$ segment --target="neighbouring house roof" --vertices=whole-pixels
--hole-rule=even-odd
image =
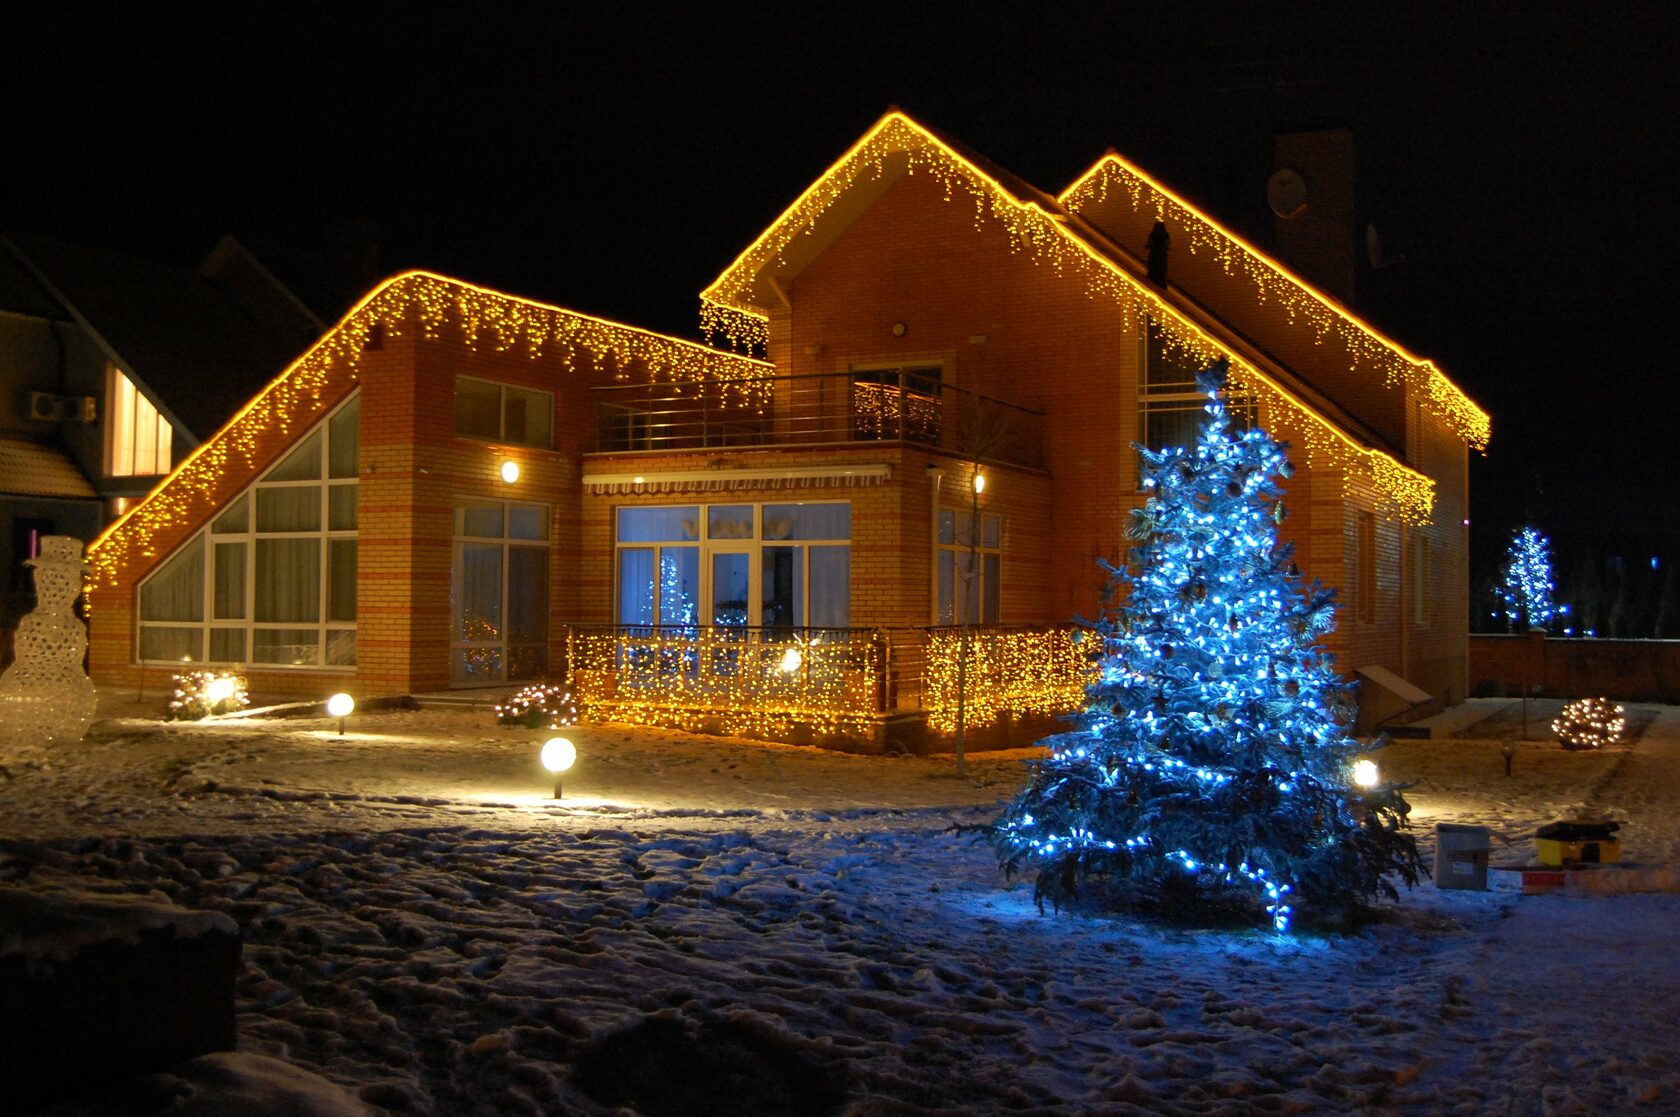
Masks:
[[[5,239],[6,254],[57,306],[43,317],[69,317],[85,329],[158,409],[197,442],[209,436],[322,331],[320,322],[229,237],[197,270],[153,264],[110,252],[34,237]]]
[[[962,188],[976,207],[976,220],[1000,221],[1022,255],[1085,282],[1092,296],[1111,299],[1123,312],[1154,317],[1192,351],[1211,359],[1222,356],[1232,360],[1232,384],[1303,422],[1308,459],[1328,460],[1364,473],[1406,520],[1426,520],[1433,503],[1433,480],[1402,462],[1366,425],[1274,361],[1182,291],[1164,291],[1144,279],[1144,265],[1062,202],[1079,199],[1090,172],[1057,200],[896,110],[890,111],[820,177],[702,292],[702,327],[748,347],[765,342],[769,309],[777,305],[782,281],[798,273],[826,249],[903,174],[930,173],[952,194]],[[1433,366],[1405,351],[1274,263],[1271,283],[1315,300],[1322,317],[1333,314],[1338,336],[1363,356],[1379,355],[1374,375],[1389,388],[1403,382],[1419,385],[1422,400],[1471,446],[1486,445],[1488,417]],[[1255,251],[1212,221],[1202,221],[1203,234],[1220,240],[1219,252]],[[1097,167],[1121,165],[1107,156]]]
[[[98,495],[86,478],[62,449],[21,438],[0,434],[0,495],[78,499],[97,499]]]
[[[27,267],[9,252],[0,251],[0,312],[4,312],[48,320],[68,321],[69,317],[66,311],[41,285]]]

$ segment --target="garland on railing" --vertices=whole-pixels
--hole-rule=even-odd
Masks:
[[[861,634],[847,641],[763,640],[727,627],[674,627],[666,629],[579,631],[569,637],[569,684],[584,719],[694,730],[712,727],[732,736],[785,737],[801,724],[821,733],[867,732],[879,714],[878,687],[884,665],[883,646]]]
[[[1086,630],[1000,631],[977,627],[968,631],[968,662],[964,671],[966,696],[964,718],[966,729],[980,728],[996,723],[1004,713],[1055,716],[1079,709],[1084,703],[1087,687],[1097,676],[1098,637]],[[927,645],[926,696],[930,729],[945,733],[955,732],[957,723],[958,665],[963,639],[962,628],[943,628],[930,631]]]

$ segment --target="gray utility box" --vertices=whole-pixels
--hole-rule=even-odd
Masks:
[[[1437,887],[1444,889],[1486,890],[1488,886],[1488,871],[1491,846],[1490,831],[1485,827],[1442,823],[1435,826],[1436,842],[1434,876]]]

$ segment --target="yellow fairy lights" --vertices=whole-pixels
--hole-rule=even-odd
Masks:
[[[1434,481],[1383,452],[1361,444],[1175,308],[1069,227],[1063,214],[1049,212],[1035,201],[1016,199],[1001,183],[900,112],[889,113],[818,179],[702,293],[702,329],[744,348],[762,345],[767,335],[767,312],[755,302],[754,281],[760,272],[779,263],[798,236],[810,234],[816,222],[857,183],[886,174],[888,157],[904,157],[910,174],[924,171],[937,177],[949,201],[962,189],[974,203],[976,227],[991,219],[1005,228],[1013,250],[1060,274],[1083,279],[1090,297],[1109,299],[1140,325],[1152,319],[1183,349],[1207,361],[1223,356],[1231,362],[1230,384],[1270,409],[1271,417],[1292,420],[1310,466],[1344,471],[1344,492],[1354,489],[1355,474],[1366,477],[1379,498],[1379,510],[1411,523],[1427,523],[1433,506]],[[1461,413],[1456,425],[1474,445],[1486,444],[1486,417],[1436,370],[1425,378],[1428,396],[1438,409]],[[1373,335],[1364,331],[1370,345],[1379,344]]]
[[[1020,630],[971,629],[968,634],[968,660],[965,671],[966,695],[964,718],[967,729],[993,725],[1005,713],[1052,716],[1073,712],[1084,704],[1087,686],[1097,678],[1097,666],[1092,653],[1097,644],[1096,636],[1078,629]],[[930,729],[948,734],[956,730],[958,661],[963,641],[962,629],[944,628],[930,631],[927,649],[926,699]]]
[[[1209,251],[1227,274],[1244,276],[1252,284],[1257,300],[1279,305],[1291,321],[1303,323],[1319,343],[1332,336],[1346,348],[1352,370],[1363,361],[1381,370],[1390,388],[1404,382],[1421,396],[1426,406],[1470,445],[1485,450],[1490,436],[1490,419],[1434,363],[1417,356],[1382,335],[1294,275],[1287,268],[1237,236],[1124,158],[1109,152],[1065,191],[1057,200],[1075,214],[1116,194],[1128,198],[1133,211],[1150,208],[1156,220],[1187,231],[1189,252]]]
[[[714,383],[749,405],[760,406],[769,391],[771,366],[761,361],[491,290],[428,272],[414,271],[395,276],[371,292],[336,325],[193,453],[143,501],[135,505],[95,540],[88,552],[91,584],[111,586],[131,557],[155,557],[157,537],[168,528],[199,522],[213,512],[216,494],[231,473],[248,474],[255,468],[258,445],[277,446],[275,436],[306,428],[354,386],[362,357],[372,339],[397,337],[412,324],[425,339],[439,340],[452,322],[469,348],[524,352],[533,361],[552,351],[568,371],[606,369],[621,383],[639,374],[647,380]]]
[[[569,684],[585,719],[698,731],[709,728],[731,735],[786,739],[803,725],[821,734],[870,733],[879,715],[880,669],[885,649],[863,632],[839,643],[763,640],[757,631],[724,627],[574,630],[568,640]]]

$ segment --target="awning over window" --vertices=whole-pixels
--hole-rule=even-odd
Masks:
[[[583,483],[586,491],[593,494],[611,494],[721,491],[768,488],[834,488],[881,484],[890,479],[891,465],[884,463],[847,466],[799,466],[767,469],[735,468],[683,471],[599,474],[584,476]]]
[[[97,499],[98,495],[76,465],[61,450],[22,439],[0,436],[0,494],[22,496],[82,499]]]

